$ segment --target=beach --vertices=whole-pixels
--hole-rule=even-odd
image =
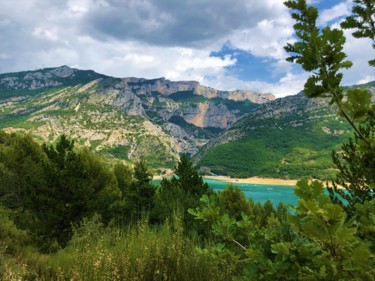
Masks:
[[[233,183],[254,184],[278,185],[295,186],[298,180],[290,180],[274,178],[251,177],[249,178],[232,178],[228,176],[222,176],[218,175],[214,176],[209,176],[207,175],[202,178],[206,179],[222,181]],[[157,175],[152,178],[155,180],[161,180],[164,176]],[[168,175],[167,178],[171,177],[172,176]]]
[[[289,179],[289,180],[285,179],[273,178],[253,177],[245,178],[232,178],[228,176],[215,175],[215,176],[206,175],[202,178],[207,179],[221,181],[237,184],[254,184],[275,185],[291,186],[295,187],[298,180]],[[157,175],[152,178],[155,180],[160,180],[164,177],[170,178],[171,176],[172,175],[164,176]],[[338,186],[339,190],[344,188],[342,186]],[[326,187],[324,181],[321,182],[323,182],[323,186]]]
[[[214,180],[224,181],[232,183],[256,184],[280,185],[282,185],[295,186],[298,180],[289,180],[273,178],[249,177],[251,178],[233,178],[226,176],[203,176],[203,178]]]

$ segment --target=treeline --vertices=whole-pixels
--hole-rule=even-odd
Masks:
[[[101,217],[104,224],[115,222],[119,224],[126,224],[136,221],[146,214],[154,224],[164,222],[166,218],[170,218],[174,207],[178,204],[182,209],[196,205],[201,195],[212,192],[195,170],[187,157],[183,156],[176,169],[176,176],[170,180],[164,180],[158,189],[151,184],[152,176],[148,170],[144,161],[136,162],[133,167],[120,163],[110,164],[100,161],[98,157],[85,148],[76,149],[73,141],[62,135],[55,145],[40,145],[28,135],[7,134],[0,131],[0,201],[3,206],[14,212],[13,220],[20,229],[28,229],[36,238],[40,239],[41,247],[47,251],[49,247],[55,244],[64,247],[72,236],[72,225],[76,225],[84,218],[98,213]]]
[[[263,205],[245,197],[244,193],[237,187],[230,185],[222,192],[214,193],[202,179],[187,156],[182,156],[175,168],[175,176],[169,179],[163,179],[159,186],[151,184],[152,176],[143,160],[131,167],[120,163],[106,164],[85,148],[75,148],[74,142],[63,135],[55,145],[40,145],[27,135],[0,133],[0,279],[5,280],[254,280],[347,280],[354,276],[359,280],[370,280],[374,277],[375,225],[375,200],[371,190],[355,194],[349,189],[346,193],[346,204],[337,201],[340,192],[332,190],[331,198],[325,194],[322,183],[302,181],[298,183],[295,193],[300,198],[296,207],[286,206],[281,203],[276,207],[268,201]]]
[[[143,160],[131,167],[121,163],[113,164],[105,163],[85,148],[76,148],[73,141],[62,135],[55,145],[40,145],[28,135],[8,134],[0,132],[0,279],[5,280],[21,279],[26,280],[218,280],[229,280],[240,273],[240,268],[232,261],[222,260],[196,251],[196,247],[204,247],[217,242],[208,223],[201,223],[187,210],[200,207],[200,198],[206,196],[219,200],[224,212],[240,217],[240,211],[250,212],[258,225],[266,228],[268,217],[286,217],[286,208],[281,204],[276,211],[269,201],[263,206],[245,198],[240,190],[231,186],[226,190],[216,195],[202,179],[187,156],[182,156],[175,169],[175,176],[170,179],[163,179],[159,187],[151,184],[152,176]]]

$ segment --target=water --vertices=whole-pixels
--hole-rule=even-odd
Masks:
[[[294,193],[294,188],[291,186],[276,185],[256,184],[232,183],[234,185],[240,187],[245,194],[246,198],[251,197],[255,202],[259,202],[263,204],[266,200],[270,200],[275,207],[281,202],[285,204],[297,205],[297,197]],[[212,189],[216,191],[220,191],[224,190],[228,182],[216,180],[208,179],[204,179]],[[159,184],[161,180],[154,180],[154,184]]]
[[[259,202],[263,204],[265,201],[270,200],[275,207],[281,202],[285,204],[297,205],[297,197],[294,193],[294,188],[291,186],[276,185],[256,184],[232,183],[234,185],[240,187],[245,194],[246,198],[251,197],[255,202]],[[224,190],[228,182],[209,179],[204,179],[204,181],[208,183],[210,187],[216,191],[220,191]]]

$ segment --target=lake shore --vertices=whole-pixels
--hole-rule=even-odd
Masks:
[[[204,179],[208,179],[212,180],[223,181],[233,183],[254,184],[276,185],[278,185],[295,186],[298,180],[289,180],[274,178],[263,178],[259,177],[241,178],[232,178],[228,176],[210,176],[206,175],[208,176],[203,176]],[[162,180],[163,176],[158,175],[153,177],[154,180]],[[168,178],[171,176],[165,176]]]
[[[262,178],[258,177],[242,178],[233,178],[226,176],[203,176],[203,178],[208,179],[222,181],[233,183],[254,184],[259,184],[276,185],[280,185],[295,186],[298,180],[291,180],[272,178]]]

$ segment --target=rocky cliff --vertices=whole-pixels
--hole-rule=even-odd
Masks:
[[[11,92],[15,95],[18,95],[21,90],[31,91],[50,88],[60,86],[67,86],[79,84],[85,84],[96,79],[108,77],[89,70],[85,71],[71,68],[67,66],[62,66],[55,68],[48,68],[32,71],[28,71],[12,73],[0,74],[0,95],[4,96],[6,92]]]
[[[10,131],[25,131],[40,137],[44,141],[54,141],[60,134],[65,133],[100,153],[105,153],[125,159],[135,159],[144,155],[154,166],[172,166],[179,153],[195,154],[199,149],[222,130],[232,125],[242,116],[267,101],[275,98],[270,94],[265,95],[244,91],[225,92],[203,86],[194,81],[170,81],[164,78],[153,79],[133,78],[113,78],[90,71],[84,71],[63,66],[61,67],[14,73],[0,74],[0,127]]]

